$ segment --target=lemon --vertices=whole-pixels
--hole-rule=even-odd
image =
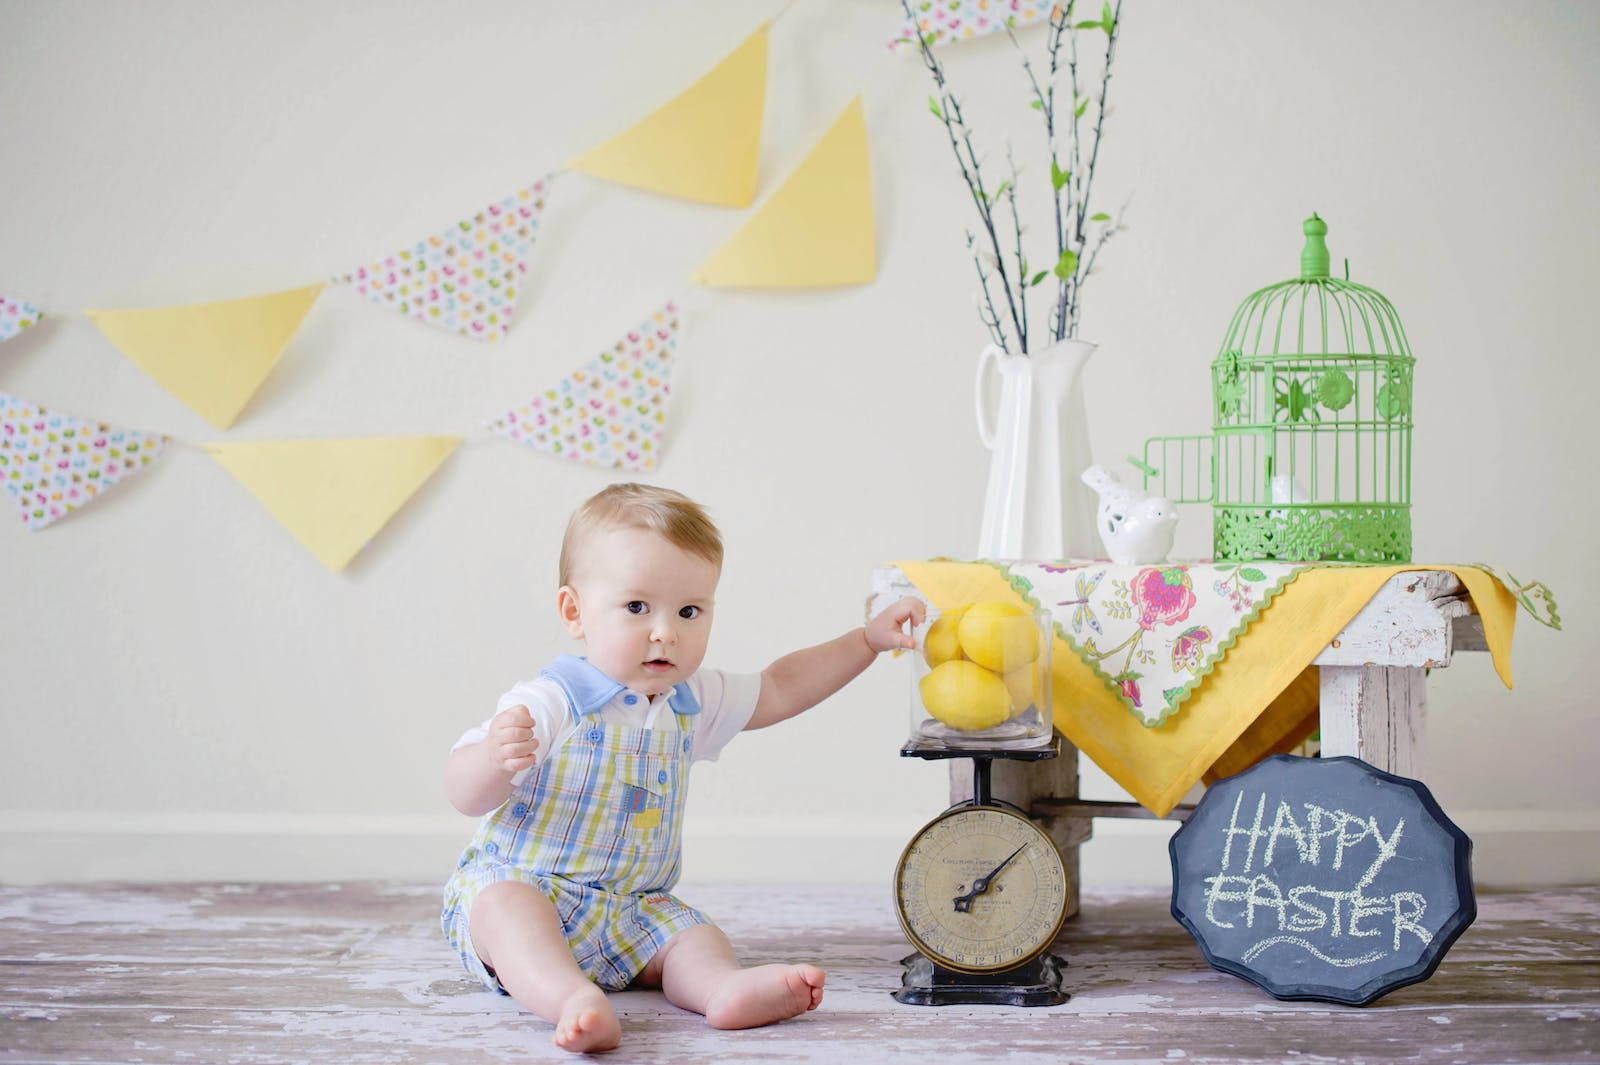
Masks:
[[[958,628],[959,643],[965,656],[982,666],[997,672],[1009,672],[1033,661],[1039,655],[1039,633],[1034,618],[1020,608],[1005,602],[989,601],[974,604],[962,615]]]
[[[1002,679],[1009,693],[1013,713],[1020,713],[1041,703],[1038,681],[1038,668],[1033,662],[1004,674]]]
[[[962,653],[957,633],[958,621],[967,608],[963,607],[943,614],[929,628],[924,638],[924,657],[930,667],[935,667],[946,661],[961,659],[965,657]]]
[[[970,661],[952,660],[940,664],[921,680],[920,689],[923,705],[934,718],[953,728],[961,730],[981,730],[998,724],[1010,717],[1010,697],[1005,684],[999,676]]]

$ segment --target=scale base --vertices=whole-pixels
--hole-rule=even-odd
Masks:
[[[1025,965],[1001,972],[970,974],[947,969],[917,952],[900,960],[905,969],[901,989],[891,994],[902,1004],[938,1006],[960,1004],[987,1004],[1031,1007],[1058,1005],[1067,1002],[1071,995],[1062,990],[1062,976],[1068,962],[1048,952]]]

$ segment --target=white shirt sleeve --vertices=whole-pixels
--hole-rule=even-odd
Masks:
[[[571,718],[565,698],[556,684],[543,678],[519,682],[498,699],[495,714],[519,705],[526,706],[533,720],[534,737],[538,744],[534,766],[541,764],[570,731]],[[493,715],[490,719],[464,732],[454,745],[451,751],[486,740]],[[513,785],[521,782],[533,767],[517,772],[512,781]]]
[[[723,748],[749,723],[760,695],[761,674],[738,674],[703,668],[688,681],[701,707],[700,720],[696,728],[693,761],[715,761]]]

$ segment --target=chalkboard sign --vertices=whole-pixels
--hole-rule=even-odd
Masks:
[[[1354,757],[1310,759],[1279,755],[1213,785],[1169,844],[1174,879],[1172,915],[1190,931],[1213,967],[1245,978],[1280,999],[1311,999],[1363,1006],[1395,988],[1427,979],[1476,913],[1470,873],[1471,840],[1448,819],[1423,784],[1378,770]]]

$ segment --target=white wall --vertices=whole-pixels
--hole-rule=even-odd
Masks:
[[[1476,839],[1480,880],[1600,877],[1600,800],[1587,667],[1596,647],[1593,441],[1600,7],[1592,4],[1200,4],[1129,0],[1096,196],[1110,210],[1131,194],[1130,232],[1109,247],[1087,296],[1084,335],[1101,343],[1087,378],[1096,457],[1116,464],[1148,435],[1207,427],[1206,367],[1233,308],[1251,289],[1296,273],[1301,219],[1320,211],[1334,256],[1396,303],[1419,359],[1414,522],[1418,560],[1489,560],[1547,578],[1561,599],[1567,631],[1520,626],[1514,693],[1475,655],[1430,678],[1429,784]],[[609,476],[502,443],[464,447],[343,575],[330,575],[203,453],[184,447],[88,509],[39,534],[0,520],[0,882],[78,878],[443,876],[470,827],[442,798],[445,750],[512,683],[567,646],[554,621],[554,558],[566,514]],[[54,310],[165,305],[251,295],[310,282],[431,231],[553,168],[664,101],[727,53],[779,4],[719,0],[611,5],[496,3],[63,4],[10,0],[0,10],[0,286]],[[710,662],[748,671],[856,623],[874,563],[972,551],[986,461],[972,426],[971,369],[982,339],[961,231],[973,223],[919,63],[883,50],[897,6],[885,0],[799,0],[774,26],[760,189],[770,193],[855,93],[865,90],[881,247],[875,284],[826,292],[692,292],[662,482],[708,503],[730,544]],[[684,282],[746,213],[665,200],[566,174],[555,187],[511,339],[487,348],[419,326],[339,290],[325,293],[229,439],[462,432],[577,366]],[[695,775],[689,877],[886,880],[906,835],[944,805],[942,772],[896,756],[905,731],[906,664],[889,661],[789,726],[747,736]],[[0,387],[59,409],[201,442],[219,435],[114,351],[81,316],[65,314],[0,349]],[[1003,37],[944,52],[991,162],[1009,134],[1035,182],[1046,170],[1022,74]],[[1092,882],[1164,878],[1162,826],[1104,823],[1084,862]],[[1208,514],[1192,510],[1179,536],[1184,553],[1208,551]],[[1107,798],[1117,789],[1093,770],[1086,789]]]

